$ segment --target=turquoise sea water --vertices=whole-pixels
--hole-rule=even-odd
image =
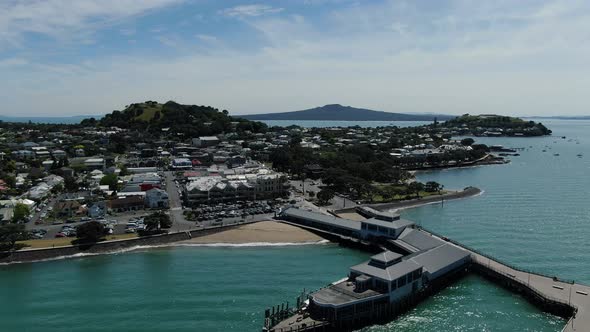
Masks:
[[[171,247],[109,255],[0,267],[0,331],[261,331],[264,308],[294,298],[303,288],[316,289],[345,276],[349,266],[365,260],[368,254],[332,245],[308,245],[304,246],[219,248],[201,247]],[[437,180],[449,188],[462,188],[472,184],[486,191],[478,197],[404,211],[403,216],[429,228],[522,267],[590,283],[590,245],[586,239],[590,236],[589,172],[590,164],[590,121],[545,121],[556,135],[552,137],[477,139],[486,143],[527,148],[508,165],[479,167],[418,174],[420,180]],[[541,312],[519,297],[472,275],[443,291],[390,324],[365,329],[375,331],[561,331],[564,320]]]

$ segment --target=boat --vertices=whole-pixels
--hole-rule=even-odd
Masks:
[[[583,157],[583,154],[579,154],[576,156],[580,157]]]
[[[559,156],[561,154],[557,153],[555,154],[553,155],[555,156]]]

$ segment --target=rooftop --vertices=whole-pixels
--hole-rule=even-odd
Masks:
[[[355,289],[354,283],[349,281],[344,281],[320,290],[312,294],[313,300],[318,303],[340,305],[366,298],[376,296],[389,296],[370,289],[368,289],[362,292],[356,292]]]
[[[282,216],[302,218],[311,221],[318,222],[339,227],[344,228],[355,231],[361,231],[361,223],[347,219],[339,218],[330,215],[326,215],[305,210],[301,209],[293,208],[288,208],[282,212]]]
[[[375,255],[371,257],[371,260],[379,262],[386,264],[393,261],[400,259],[403,255],[390,251],[385,251],[383,252]]]
[[[351,266],[351,270],[356,272],[380,279],[388,281],[396,280],[401,277],[422,267],[423,266],[419,264],[412,260],[405,260],[384,269],[370,265],[369,262],[365,262],[352,267]]]

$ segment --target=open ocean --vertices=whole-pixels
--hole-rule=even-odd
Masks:
[[[316,289],[345,276],[350,266],[366,259],[368,254],[330,244],[296,246],[228,247],[177,246],[124,253],[0,267],[0,331],[261,331],[264,309],[271,305],[294,299],[303,288]],[[553,137],[476,139],[480,142],[525,148],[509,165],[488,166],[423,173],[417,175],[420,180],[436,180],[452,190],[474,185],[486,191],[481,196],[403,211],[403,217],[518,266],[590,284],[590,206],[588,202],[590,189],[590,121],[545,120],[545,124],[555,132]],[[365,331],[560,331],[565,323],[562,319],[543,313],[519,297],[475,276],[470,276],[458,282],[387,325],[370,327]]]

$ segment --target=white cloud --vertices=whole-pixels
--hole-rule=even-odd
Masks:
[[[247,51],[233,48],[221,33],[216,43],[207,44],[207,52],[183,52],[183,57],[107,57],[80,65],[28,65],[25,73],[17,66],[6,67],[0,80],[0,100],[22,114],[54,109],[71,114],[95,114],[104,113],[130,103],[145,100],[174,100],[184,103],[206,104],[240,113],[291,111],[329,103],[339,103],[382,110],[403,112],[490,113],[526,115],[549,114],[585,114],[588,109],[587,88],[590,84],[590,67],[586,64],[590,54],[590,7],[584,2],[569,2],[565,9],[557,2],[528,2],[522,6],[515,6],[513,1],[475,2],[457,0],[435,10],[423,10],[414,2],[386,2],[380,5],[363,3],[333,10],[318,21],[311,17],[295,16],[240,16],[241,20],[256,30],[265,41],[264,46]],[[191,35],[203,41],[216,41],[208,35]],[[174,43],[183,41],[163,38],[162,42]],[[109,98],[97,98],[98,91]]]
[[[140,15],[149,11],[171,5],[179,2],[182,0],[81,0],[77,1],[63,0],[5,0],[0,3],[0,47],[13,46],[21,44],[23,33],[37,33],[58,38],[66,38],[90,32],[93,30],[129,17]]]
[[[221,11],[222,14],[231,17],[242,17],[240,18],[249,17],[255,17],[282,12],[285,9],[262,4],[254,4],[252,5],[241,5],[225,9]]]

